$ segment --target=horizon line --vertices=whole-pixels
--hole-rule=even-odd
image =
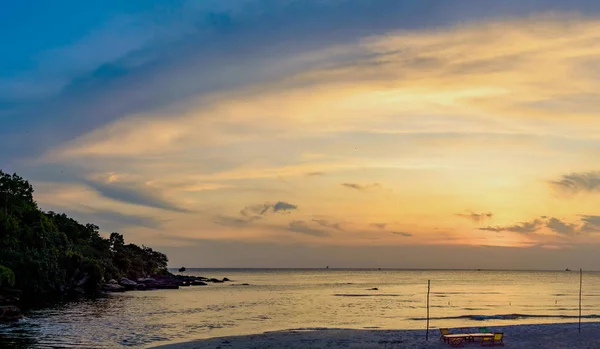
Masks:
[[[576,272],[580,270],[588,272],[596,272],[599,270],[578,268],[576,269],[517,269],[495,268],[410,268],[388,267],[308,267],[185,267],[185,269],[212,269],[235,270],[305,270],[393,270],[416,271],[528,271],[557,272]],[[178,270],[178,267],[168,267],[168,269]]]

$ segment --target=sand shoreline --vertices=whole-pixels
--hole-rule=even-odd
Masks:
[[[369,330],[347,329],[292,329],[283,331],[269,332],[261,334],[213,338],[151,347],[157,349],[213,349],[288,348],[292,349],[325,348],[333,349],[342,348],[367,349],[371,348],[388,349],[447,348],[451,347],[439,341],[439,329],[430,330],[430,340],[425,342],[425,330]],[[489,326],[490,330],[505,333],[505,348],[582,348],[586,349],[600,348],[600,322],[584,322],[581,326],[581,333],[578,333],[578,323]],[[463,347],[480,348],[478,343],[469,343]],[[479,326],[487,326],[483,322]]]

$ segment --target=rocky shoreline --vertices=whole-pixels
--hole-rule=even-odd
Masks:
[[[140,278],[134,281],[126,278],[122,278],[119,280],[111,279],[103,286],[103,291],[108,292],[122,292],[135,290],[142,291],[146,290],[169,289],[179,289],[180,287],[197,286],[206,286],[210,283],[222,283],[232,281],[227,278],[220,279],[182,275],[160,275],[146,278]]]
[[[146,291],[164,289],[178,289],[181,287],[202,286],[206,286],[210,283],[223,283],[232,281],[227,278],[220,279],[203,277],[199,276],[177,275],[169,274],[171,275],[155,275],[151,277],[139,278],[135,281],[124,277],[118,280],[112,279],[105,283],[100,291],[100,295],[110,293],[132,291]],[[0,295],[0,322],[9,322],[18,320],[23,318],[23,314],[17,305],[20,302],[19,291],[12,290],[13,294],[9,297]],[[80,297],[87,295],[83,292],[79,292]],[[5,289],[3,293],[8,292]]]

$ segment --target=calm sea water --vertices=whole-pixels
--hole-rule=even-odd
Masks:
[[[563,322],[577,321],[578,310],[579,272],[521,271],[445,271],[298,269],[189,269],[185,274],[232,279],[232,283],[182,288],[178,290],[139,291],[112,295],[106,299],[79,301],[29,313],[26,319],[11,325],[0,325],[0,348],[92,348],[143,347],[210,337],[248,334],[295,328],[344,328],[419,329],[425,327],[427,280],[431,280],[430,310],[432,327],[443,327]],[[600,313],[600,272],[584,272],[583,295],[583,321],[597,321]],[[250,286],[235,286],[244,283]]]

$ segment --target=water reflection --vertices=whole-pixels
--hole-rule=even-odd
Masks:
[[[293,328],[327,327],[332,328],[354,328],[409,329],[422,328],[427,280],[432,279],[431,316],[436,319],[431,326],[450,327],[465,325],[478,326],[483,320],[487,325],[571,321],[559,317],[577,315],[577,280],[571,280],[573,273],[477,272],[451,271],[329,271],[304,270],[288,271],[251,270],[247,271],[195,271],[199,275],[230,278],[251,285],[234,287],[229,284],[224,284],[168,290],[130,292],[105,298],[58,305],[52,308],[30,312],[25,320],[7,327],[0,326],[0,347],[12,349],[35,348],[93,348],[146,347],[172,342],[219,336],[240,335]],[[600,306],[600,298],[597,293],[584,294],[584,316],[594,315]],[[589,273],[585,290],[600,290],[600,274]],[[499,314],[523,314],[527,316],[510,319],[494,317]]]

